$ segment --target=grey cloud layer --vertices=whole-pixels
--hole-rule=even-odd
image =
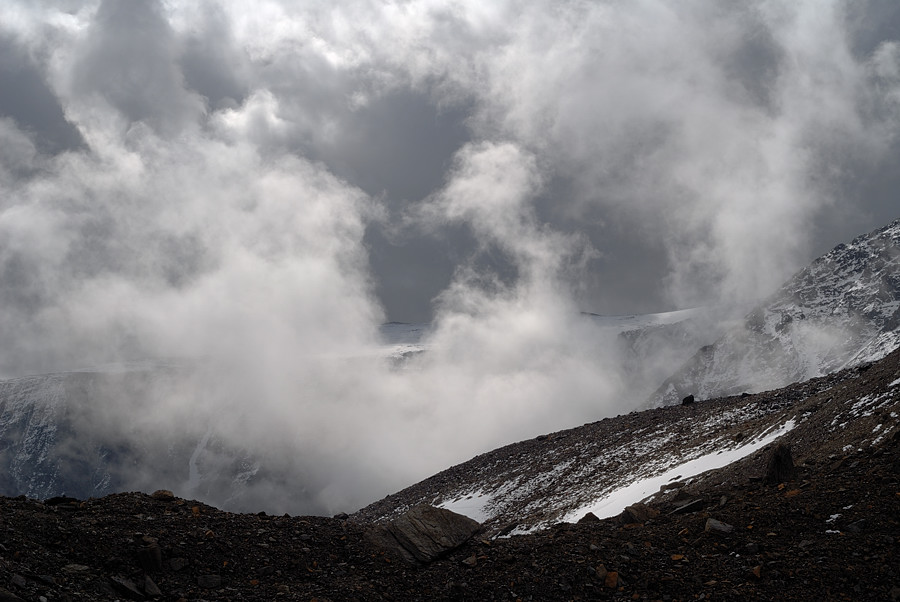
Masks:
[[[134,2],[11,3],[0,29],[0,338],[0,373],[38,372],[145,355],[212,357],[243,370],[230,372],[227,400],[197,393],[193,403],[236,410],[250,396],[260,409],[252,421],[225,421],[220,428],[248,441],[277,430],[279,444],[305,450],[333,469],[317,481],[317,508],[356,504],[493,444],[633,407],[607,343],[576,319],[579,310],[626,313],[716,303],[739,311],[829,246],[896,217],[900,99],[900,10],[892,2],[531,2],[349,2],[334,4],[286,2]],[[403,374],[357,356],[373,345],[379,321],[435,319],[434,352]],[[350,368],[333,358],[357,357]]]

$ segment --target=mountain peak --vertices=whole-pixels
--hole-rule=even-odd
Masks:
[[[715,343],[700,350],[677,372],[663,383],[650,399],[649,406],[672,405],[688,394],[704,398],[770,389],[815,377],[846,367],[879,359],[900,345],[900,223],[900,218],[883,227],[839,245],[793,276],[774,294],[747,315],[742,324],[728,331]]]

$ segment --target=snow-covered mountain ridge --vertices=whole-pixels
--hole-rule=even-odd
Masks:
[[[839,245],[788,280],[779,290],[746,317],[743,323],[727,332],[713,344],[703,347],[677,372],[664,382],[647,403],[651,407],[674,404],[690,393],[701,399],[771,389],[826,374],[835,370],[882,358],[900,345],[900,219],[884,227]]]
[[[791,445],[796,463],[817,463],[852,452],[877,448],[883,442],[900,438],[900,349],[874,365],[852,368],[773,391],[634,412],[500,448],[453,467],[363,509],[353,516],[360,521],[384,521],[421,502],[451,509],[482,522],[490,534],[503,535],[532,532],[559,522],[575,522],[590,512],[601,518],[618,514],[625,506],[652,497],[659,502],[680,495],[688,500],[700,482],[712,479],[717,483],[764,474],[769,451],[776,440]]]

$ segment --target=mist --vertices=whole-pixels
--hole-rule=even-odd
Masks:
[[[106,433],[139,433],[148,440],[180,430],[221,442],[296,477],[286,482],[265,481],[241,503],[297,512],[349,511],[497,445],[637,409],[658,382],[637,382],[625,368],[615,335],[587,321],[580,312],[626,315],[707,306],[727,320],[739,317],[809,260],[845,239],[895,218],[900,122],[900,10],[890,2],[575,2],[499,3],[351,2],[333,6],[292,2],[131,2],[8,3],[0,34],[0,376],[81,370],[156,357],[196,368],[162,384],[97,395],[87,428]],[[378,353],[382,322],[430,322],[427,350],[398,367]],[[194,482],[155,483],[136,473],[135,486],[202,496]],[[664,350],[644,376],[662,377],[688,358]]]

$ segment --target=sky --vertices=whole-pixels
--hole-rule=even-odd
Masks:
[[[629,314],[708,306],[739,314],[834,245],[896,219],[900,165],[900,6],[892,0],[630,1],[477,2],[473,1],[220,2],[164,0],[4,1],[0,32],[0,375],[12,376],[140,357],[216,357],[233,367],[234,390],[254,391],[266,426],[299,420],[308,439],[333,437],[320,453],[355,479],[365,463],[422,455],[383,483],[321,496],[322,506],[353,505],[378,490],[520,435],[630,408],[603,343],[585,335],[578,313]],[[320,358],[355,357],[376,342],[380,323],[431,321],[440,350],[415,371],[399,376],[375,365],[336,368]],[[388,430],[369,442],[372,423]]]

